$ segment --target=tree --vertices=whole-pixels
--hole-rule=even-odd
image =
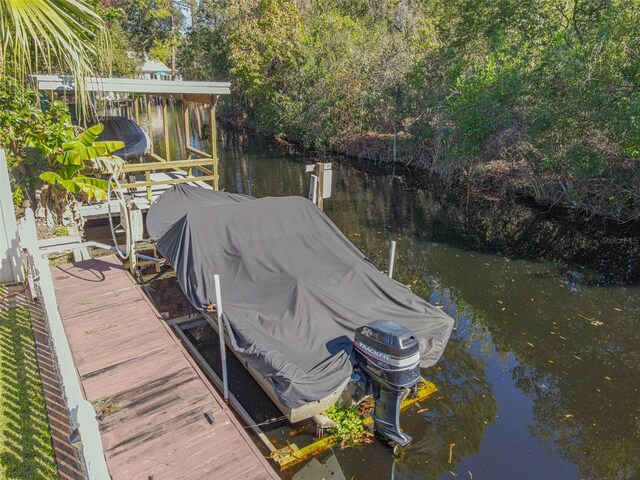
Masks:
[[[152,59],[168,63],[171,68],[171,77],[175,80],[176,72],[176,52],[181,40],[181,30],[183,26],[184,19],[182,3],[172,0],[115,0],[109,4],[121,8],[125,14],[122,20],[121,25],[133,48],[139,55],[148,57]]]
[[[138,77],[141,65],[141,59],[134,54],[132,46],[128,38],[121,25],[126,13],[121,7],[111,5],[110,2],[95,0],[88,0],[93,8],[103,20],[109,32],[109,42],[102,47],[99,51],[92,55],[92,61],[95,66],[97,75],[106,77],[125,78],[134,78]]]

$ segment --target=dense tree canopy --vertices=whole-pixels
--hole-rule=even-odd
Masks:
[[[539,201],[584,207],[588,212],[630,219],[640,215],[638,196],[640,149],[640,3],[636,0],[592,2],[545,0],[530,1],[510,0],[349,0],[338,2],[323,0],[203,0],[194,7],[191,27],[186,33],[178,60],[184,78],[207,79],[231,76],[240,102],[235,104],[236,113],[247,113],[263,133],[282,133],[306,146],[336,151],[380,161],[392,158],[392,134],[397,134],[399,160],[431,170],[447,178],[468,179],[536,197]]]

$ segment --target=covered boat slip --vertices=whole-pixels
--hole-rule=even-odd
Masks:
[[[86,90],[97,101],[115,93],[131,97],[135,123],[141,126],[140,103],[146,104],[146,133],[148,137],[149,151],[140,157],[130,156],[123,170],[132,179],[121,183],[123,191],[135,192],[136,206],[144,211],[169,186],[182,183],[207,184],[217,190],[219,185],[216,114],[216,109],[219,96],[230,93],[230,82],[205,82],[107,78],[92,77],[87,79]],[[192,134],[190,126],[194,103],[209,105],[207,115],[212,143],[210,153],[192,146]],[[180,101],[184,127],[178,135],[185,140],[182,145],[181,158],[171,158],[169,135],[168,105],[171,98]],[[74,93],[74,79],[68,76],[46,75],[37,75],[32,77],[39,90],[61,98]],[[154,97],[160,99],[162,115],[162,139],[164,146],[164,156],[160,156],[154,145],[154,135],[151,114]],[[118,131],[126,138],[109,135],[102,139],[119,139],[127,142],[128,137],[133,144],[142,143],[142,139],[134,137],[128,128],[122,129],[122,122],[113,119],[113,128],[105,129],[111,132]],[[81,214],[86,218],[100,218],[109,215],[106,202],[82,207]],[[125,154],[140,151],[127,145]]]
[[[157,247],[173,267],[182,290],[195,308],[205,313],[216,309],[214,274],[221,279],[222,318],[230,345],[286,415],[300,408],[307,414],[321,413],[326,407],[324,400],[332,396],[349,382],[353,369],[353,337],[355,329],[376,320],[391,320],[412,329],[419,341],[421,367],[429,367],[436,363],[446,346],[453,324],[451,318],[375,268],[349,241],[322,212],[309,201],[299,197],[267,198],[260,199],[179,185],[167,191],[154,203],[147,216],[147,228]]]

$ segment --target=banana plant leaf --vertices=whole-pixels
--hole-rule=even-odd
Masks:
[[[62,146],[63,151],[72,150],[81,146],[87,147],[92,146],[104,129],[103,124],[99,123],[88,128],[83,132]]]
[[[62,154],[56,156],[56,161],[63,165],[82,165],[86,162],[94,158],[110,156],[112,152],[116,151],[124,147],[124,143],[120,141],[106,141],[104,142],[96,142],[89,146],[86,146],[79,143],[75,145],[73,149],[63,150]],[[70,145],[69,143],[64,145],[66,146]]]
[[[108,181],[102,179],[90,177],[83,175],[76,175],[71,178],[63,178],[59,173],[49,171],[41,174],[39,178],[52,185],[59,185],[71,193],[76,194],[84,193],[87,197],[102,200],[106,200],[107,196]]]

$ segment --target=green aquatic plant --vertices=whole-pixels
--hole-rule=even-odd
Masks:
[[[361,417],[360,412],[357,406],[333,405],[323,413],[334,422],[334,426],[329,429],[329,433],[338,437],[342,446],[348,446],[362,442],[366,439],[367,435],[366,429]]]

